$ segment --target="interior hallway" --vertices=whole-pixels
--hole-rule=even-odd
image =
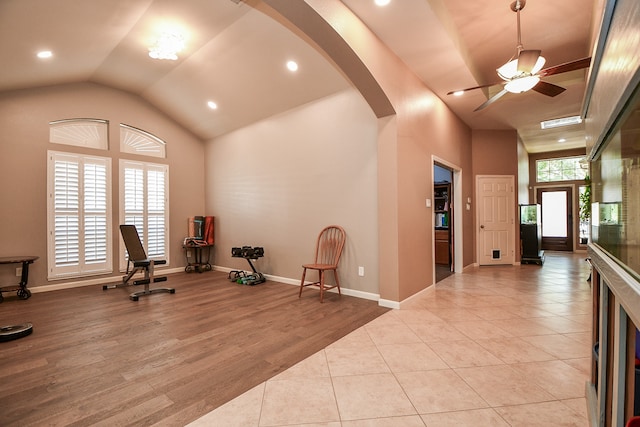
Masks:
[[[450,276],[411,301],[407,307],[388,312],[284,372],[270,379],[194,422],[189,426],[321,426],[333,427],[490,426],[586,426],[585,383],[589,377],[591,358],[591,299],[588,268],[584,254],[547,253],[544,266],[531,265],[472,268],[467,272]]]

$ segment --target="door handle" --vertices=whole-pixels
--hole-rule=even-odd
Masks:
[[[485,228],[484,225],[481,225],[480,228],[483,229]]]

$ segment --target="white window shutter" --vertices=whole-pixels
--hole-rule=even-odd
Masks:
[[[168,212],[167,208],[168,190],[168,166],[133,161],[121,160],[120,166],[121,184],[121,223],[135,225],[148,257],[154,259],[168,259],[168,241],[167,224]],[[121,269],[126,268],[126,250],[121,246]]]
[[[67,153],[49,152],[48,174],[49,178],[48,227],[48,252],[49,278],[56,278],[108,273],[112,271],[111,261],[110,200],[110,158],[85,156]]]
[[[165,257],[165,174],[163,170],[157,170],[151,169],[147,171],[147,186],[148,190],[147,194],[148,206],[148,256],[153,257]]]
[[[106,243],[107,239],[107,194],[106,169],[104,165],[85,163],[84,186],[84,217],[85,263],[98,263],[107,261],[107,247]]]
[[[69,266],[77,266],[79,262],[79,178],[79,163],[77,159],[54,159],[54,173],[53,182],[54,192],[53,199],[55,223],[53,232],[54,252],[54,267]]]

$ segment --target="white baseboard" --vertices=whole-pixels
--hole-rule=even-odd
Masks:
[[[122,282],[119,275],[114,277],[105,277],[46,285],[29,288],[32,293],[38,293],[97,285],[113,284]],[[393,304],[399,303],[392,301],[381,300],[378,294],[350,289],[342,287],[341,292],[345,295],[374,301],[378,301],[379,305],[386,307],[393,308]],[[301,280],[271,275],[264,275],[266,279],[286,284],[299,286]],[[156,269],[156,274],[171,274],[184,272],[184,268],[178,267],[179,268]],[[247,274],[251,274],[251,271],[237,270],[230,268],[215,265],[212,270],[228,273],[232,271],[243,271]],[[337,289],[332,289],[328,292],[333,292],[337,293]],[[143,277],[141,272],[140,277]]]
[[[364,299],[375,301],[379,301],[379,295],[377,294],[350,289],[342,287],[340,292],[345,295],[352,296]],[[266,279],[274,281],[291,285],[300,286],[300,279],[295,279],[265,274],[264,276]],[[214,266],[213,269],[217,271],[229,272],[234,271],[239,271],[230,268],[218,266]],[[332,292],[337,293],[337,289],[333,288],[327,292]],[[247,274],[251,274],[251,271],[239,270],[243,271]],[[305,283],[311,283],[310,281]]]
[[[27,287],[32,293],[39,293],[59,290],[76,288],[88,286],[122,283],[121,276],[112,276],[110,277],[103,277],[91,279],[69,282],[64,282],[53,284],[34,287]],[[168,268],[166,269],[156,269],[155,272],[158,275],[170,274],[184,272],[184,268]],[[143,278],[143,273],[132,276],[135,278]]]
[[[384,299],[380,299],[378,302],[380,307],[381,306],[387,308],[396,309],[400,309],[401,303],[396,301],[388,300]]]

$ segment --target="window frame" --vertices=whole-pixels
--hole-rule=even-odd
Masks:
[[[53,280],[74,277],[108,274],[113,272],[112,252],[112,176],[111,159],[106,157],[48,150],[47,155],[47,270],[48,279]],[[77,215],[77,229],[78,235],[77,248],[78,252],[77,263],[70,263],[66,265],[57,265],[56,260],[56,219],[65,212],[70,215]],[[60,208],[56,209],[56,163],[64,161],[78,164],[77,177],[77,209],[72,208],[64,209]],[[96,164],[104,167],[105,174],[104,189],[104,210],[96,209],[91,210],[87,207],[85,173],[85,165]],[[87,217],[89,213],[103,217],[105,233],[104,244],[104,259],[100,262],[94,262],[87,259]]]
[[[138,229],[143,246],[149,259],[160,259],[168,261],[165,267],[169,265],[170,256],[169,215],[169,166],[165,164],[161,164],[123,159],[119,160],[119,180],[120,184],[119,195],[119,218],[120,224],[134,224]],[[125,174],[127,169],[130,169],[142,171],[142,187],[137,190],[141,190],[143,199],[142,208],[127,212],[127,207],[126,198],[128,197]],[[155,208],[155,212],[150,212],[149,206],[148,187],[149,172],[160,172],[163,176],[164,199],[161,211]],[[164,227],[163,250],[160,254],[153,250],[149,250],[149,242],[146,237],[148,234],[150,218],[162,218]],[[122,240],[120,238],[119,253],[119,265],[120,271],[125,271],[127,267],[126,249]],[[136,215],[140,216],[142,222],[128,219],[127,216]]]
[[[87,148],[92,148],[102,150],[108,150],[108,132],[109,120],[90,118],[74,118],[72,119],[66,119],[49,122],[49,139],[51,143]]]
[[[159,158],[166,158],[166,142],[160,138],[144,130],[122,123],[120,123],[120,152]]]
[[[570,182],[571,181],[583,181],[586,175],[588,175],[588,170],[581,167],[580,163],[584,158],[584,156],[569,156],[565,157],[551,158],[537,159],[535,165],[536,179],[536,183]],[[555,179],[553,180],[549,179],[543,180],[541,177],[540,163],[544,162],[553,163],[561,163],[571,160],[574,164],[574,168],[570,169],[561,166],[558,170],[561,176],[560,179]],[[563,171],[567,170],[572,170],[574,173],[578,170],[584,171],[583,177],[575,176],[568,178],[564,178],[565,175]],[[546,172],[550,175],[552,171],[549,167]]]

